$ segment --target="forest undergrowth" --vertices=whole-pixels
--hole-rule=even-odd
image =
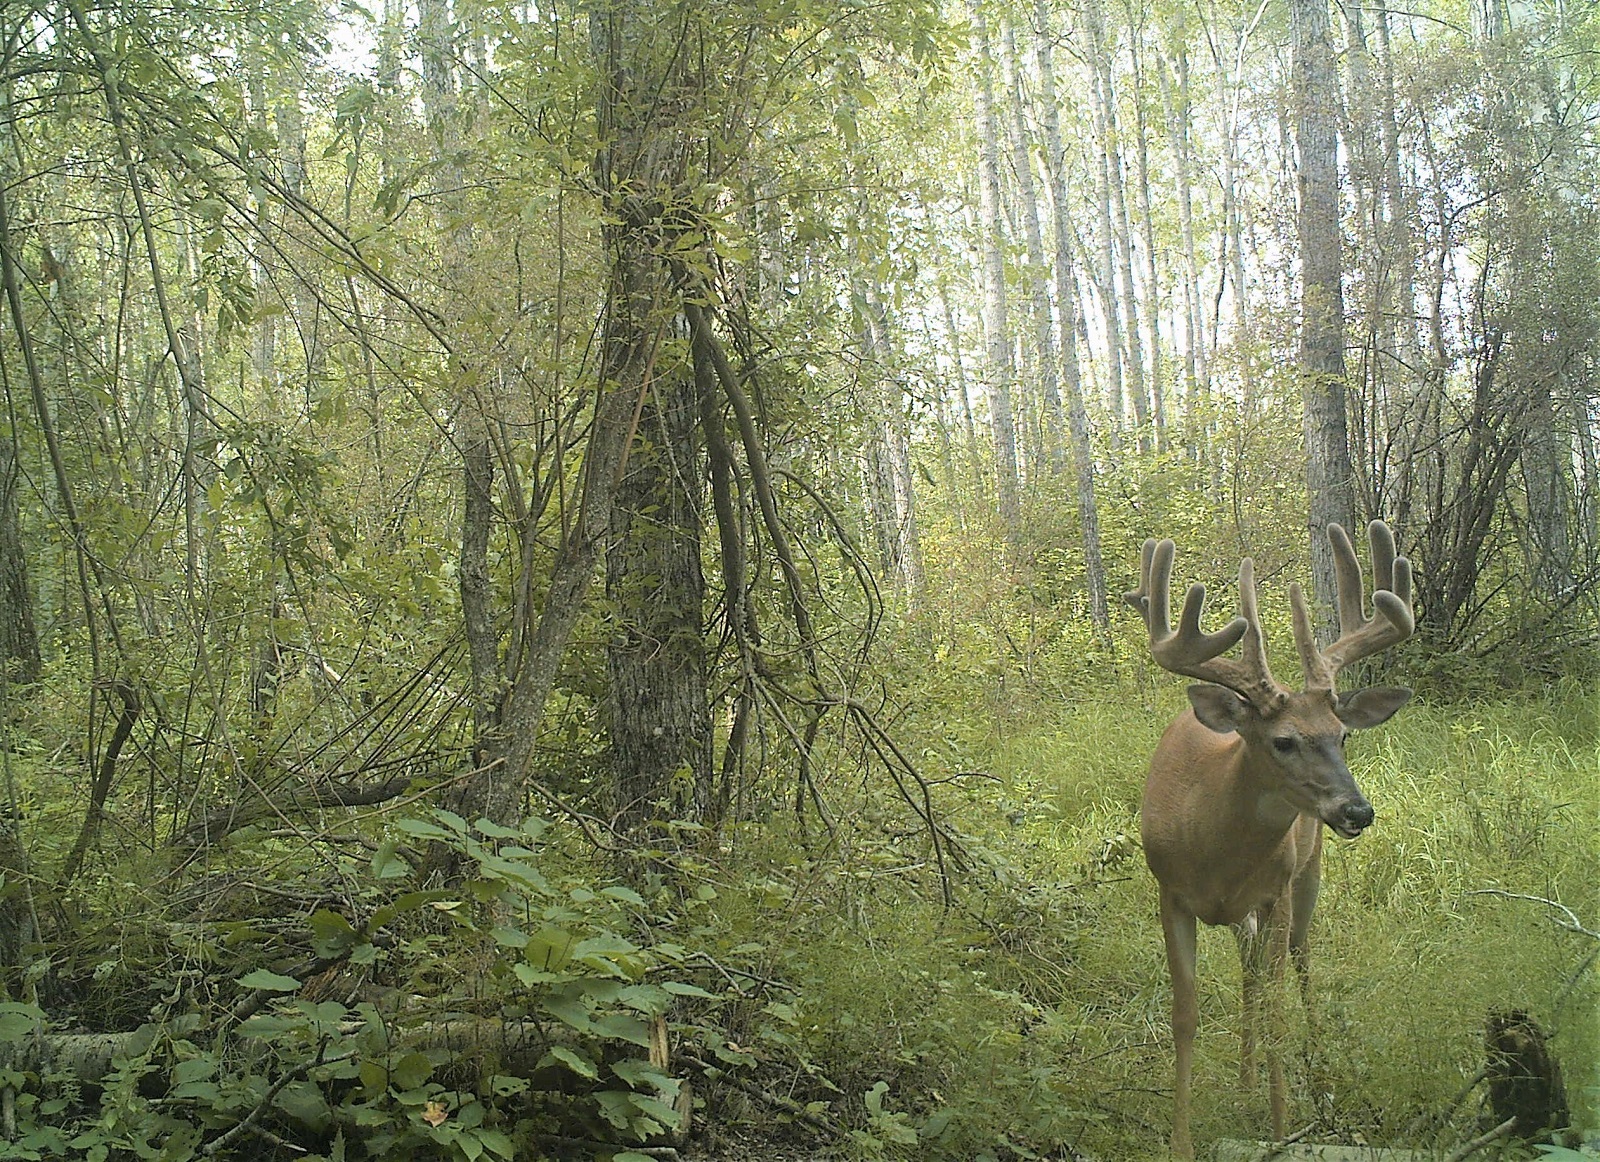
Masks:
[[[1378,824],[1353,844],[1329,839],[1313,942],[1315,1037],[1291,1003],[1294,1119],[1325,1140],[1451,1148],[1487,1128],[1481,1085],[1461,1092],[1484,1064],[1484,1023],[1492,1010],[1525,1009],[1547,1031],[1566,1072],[1574,1123],[1592,1138],[1600,1124],[1594,921],[1599,910],[1595,832],[1599,717],[1592,691],[1576,683],[1529,697],[1450,705],[1420,702],[1351,746],[1352,768],[1378,810]],[[1161,1156],[1170,1104],[1167,986],[1153,885],[1137,848],[1137,819],[1144,764],[1164,724],[1181,707],[1179,690],[1129,690],[1022,711],[969,747],[965,765],[992,778],[964,780],[959,818],[984,862],[955,913],[907,919],[901,907],[876,909],[859,947],[877,948],[870,986],[837,984],[849,1059],[862,1063],[920,1055],[922,1095],[936,1093],[966,1130],[1037,1147],[1056,1140],[1094,1157]],[[1231,933],[1202,929],[1196,1133],[1203,1140],[1265,1131],[1265,1093],[1238,1093],[1239,967]],[[978,1036],[952,1014],[983,1008]],[[884,1032],[876,1055],[860,1044],[863,1027]],[[982,1152],[976,1137],[949,1155]]]
[[[894,724],[929,783],[943,835],[948,901],[924,827],[869,766],[840,748],[822,782],[835,824],[801,827],[776,797],[765,818],[726,829],[714,845],[685,830],[655,852],[620,856],[594,818],[552,812],[515,830],[467,822],[413,801],[315,836],[264,826],[210,852],[205,866],[152,871],[134,851],[54,902],[44,928],[76,935],[12,972],[13,1000],[0,1007],[10,1119],[0,1158],[419,1157],[459,1158],[720,1156],[752,1138],[863,1158],[1163,1157],[1170,1110],[1169,999],[1152,883],[1139,852],[1137,816],[1145,762],[1166,720],[1180,708],[1178,684],[1129,678],[1094,692],[966,674],[955,659]],[[1488,1127],[1479,1084],[1490,1011],[1524,1009],[1541,1024],[1565,1070],[1574,1125],[1591,1140],[1600,1132],[1595,771],[1600,768],[1600,712],[1592,689],[1575,681],[1532,694],[1466,703],[1420,701],[1351,746],[1352,767],[1378,810],[1377,824],[1355,843],[1329,840],[1314,939],[1316,1036],[1290,1004],[1291,1116],[1319,1139],[1450,1149]],[[1195,1130],[1201,1141],[1266,1131],[1265,1093],[1238,1090],[1239,969],[1230,933],[1203,930]],[[428,878],[428,851],[453,850],[471,873],[453,886]],[[17,758],[15,777],[48,795],[39,764]]]

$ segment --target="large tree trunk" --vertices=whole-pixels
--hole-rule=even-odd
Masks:
[[[687,173],[693,135],[683,120],[696,106],[679,57],[657,10],[642,0],[613,0],[591,13],[591,38],[600,64],[603,90],[597,114],[608,148],[599,163],[601,183],[612,199],[613,218],[606,228],[616,290],[606,319],[607,379],[637,398],[637,427],[624,474],[611,499],[606,586],[615,621],[607,656],[610,685],[607,700],[614,784],[620,821],[626,830],[637,831],[664,809],[674,818],[705,819],[711,812],[711,736],[704,635],[704,584],[700,564],[702,466],[695,435],[701,411],[694,380],[669,332],[677,327],[677,296],[662,249],[672,246],[671,215],[691,210]]]
[[[1391,388],[1385,400],[1388,458],[1385,466],[1386,500],[1380,507],[1404,526],[1411,525],[1414,504],[1422,506],[1418,516],[1429,520],[1427,503],[1434,490],[1429,458],[1420,451],[1428,440],[1426,419],[1430,411],[1428,358],[1419,339],[1415,279],[1418,248],[1412,230],[1413,202],[1401,166],[1401,149],[1387,8],[1379,3],[1375,15],[1379,129],[1382,149],[1382,211],[1385,227],[1381,242],[1386,266],[1394,272],[1389,340],[1395,352],[1396,375],[1402,380],[1398,388]]]
[[[640,408],[638,432],[613,500],[606,556],[606,590],[613,617],[607,648],[608,694],[606,702],[618,815],[626,830],[635,831],[653,820],[704,819],[711,810],[711,738],[703,616],[705,584],[701,568],[701,456],[696,439],[700,407],[693,378],[680,368],[652,377]]]
[[[1151,190],[1149,133],[1141,95],[1146,85],[1141,46],[1142,29],[1134,29],[1132,55],[1134,68],[1135,108],[1135,149],[1137,184],[1135,203],[1139,217],[1138,227],[1143,260],[1141,272],[1146,300],[1142,312],[1149,363],[1148,385],[1155,444],[1160,451],[1168,444],[1166,395],[1163,368],[1161,285]]]
[[[1313,584],[1325,629],[1331,629],[1337,591],[1335,562],[1323,530],[1330,522],[1350,527],[1354,522],[1346,410],[1339,180],[1337,166],[1337,115],[1339,96],[1329,31],[1327,0],[1291,0],[1293,44],[1300,263],[1300,310],[1299,360],[1303,381],[1308,500]]]
[[[914,595],[920,590],[922,579],[921,549],[910,455],[910,428],[904,392],[892,369],[894,342],[882,291],[872,282],[858,292],[863,306],[859,339],[862,353],[862,386],[868,429],[864,458],[865,487],[883,574],[901,594]]]

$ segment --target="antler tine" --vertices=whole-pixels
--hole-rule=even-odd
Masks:
[[[1341,525],[1329,524],[1327,534],[1335,556],[1340,637],[1326,648],[1318,649],[1303,594],[1296,588],[1291,591],[1296,638],[1305,671],[1307,689],[1331,689],[1340,669],[1406,639],[1415,631],[1411,595],[1411,567],[1408,558],[1397,554],[1392,532],[1383,521],[1372,521],[1368,530],[1374,570],[1373,617],[1366,616],[1361,568],[1350,538]]]
[[[1125,600],[1143,613],[1149,634],[1152,658],[1166,670],[1228,687],[1263,708],[1274,702],[1284,693],[1268,669],[1258,620],[1252,562],[1247,558],[1240,563],[1240,615],[1214,634],[1202,631],[1200,623],[1206,598],[1206,586],[1198,583],[1189,586],[1176,632],[1170,625],[1170,585],[1176,547],[1171,540],[1147,541],[1141,556],[1141,588],[1126,594]],[[1244,647],[1239,660],[1220,657],[1243,639]]]

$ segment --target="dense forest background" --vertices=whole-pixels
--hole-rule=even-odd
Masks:
[[[1254,556],[1273,648],[1286,649],[1290,581],[1333,593],[1322,527],[1385,518],[1417,568],[1418,635],[1380,663],[1421,697],[1351,751],[1378,822],[1357,844],[1330,844],[1315,939],[1317,1028],[1295,1025],[1294,1116],[1319,1138],[1451,1149],[1485,1129],[1484,1026],[1492,1010],[1527,1011],[1550,1033],[1579,1135],[1600,1133],[1596,770],[1600,768],[1600,8],[1557,0],[1350,2],[706,0],[121,3],[8,1],[0,12],[0,730],[6,800],[0,830],[0,1157],[187,1158],[761,1157],[774,1141],[862,1157],[1129,1158],[1163,1153],[1170,1093],[1165,966],[1136,824],[1144,765],[1183,685],[1149,662],[1142,623],[1120,603],[1147,535],[1177,539],[1182,579],[1207,581],[1225,609],[1240,556]],[[1225,931],[1203,935],[1196,1132],[1204,1141],[1262,1124],[1265,1098],[1236,1086],[1237,971]]]

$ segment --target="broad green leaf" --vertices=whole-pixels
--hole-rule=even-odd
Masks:
[[[510,1162],[515,1156],[515,1148],[511,1139],[500,1130],[489,1128],[480,1130],[477,1136],[482,1143],[486,1151]]]
[[[383,841],[371,861],[371,870],[377,879],[399,879],[410,875],[413,870],[408,862],[397,853],[397,845],[393,839]]]
[[[630,1085],[636,1088],[647,1085],[661,1094],[676,1095],[681,1085],[679,1080],[668,1075],[645,1059],[639,1058],[628,1058],[611,1064],[612,1071]]]
[[[314,1127],[323,1125],[332,1113],[328,1103],[320,1088],[316,1085],[304,1080],[290,1083],[281,1090],[274,1100],[274,1104],[286,1114],[304,1124]]]
[[[290,992],[298,990],[302,984],[299,980],[261,968],[253,971],[238,979],[238,984],[247,989],[281,992]]]
[[[345,917],[328,909],[320,909],[309,916],[308,923],[312,933],[312,947],[319,957],[332,960],[341,957],[359,941],[360,935]]]
[[[619,998],[622,1004],[636,1011],[652,1016],[664,1014],[671,1005],[671,994],[665,988],[651,984],[638,984],[625,987],[622,991]]]
[[[554,926],[545,926],[535,933],[524,948],[524,956],[529,964],[547,971],[559,970],[569,959],[576,941],[574,936],[565,930]]]
[[[0,1043],[16,1041],[30,1035],[43,1024],[45,1018],[43,1011],[32,1005],[13,1002],[0,1003]]]
[[[625,1013],[611,1013],[594,1019],[593,1024],[596,1030],[604,1036],[634,1044],[647,1049],[650,1047],[649,1029],[647,1024],[638,1018]]]
[[[426,1056],[418,1051],[407,1054],[392,1066],[389,1072],[389,1084],[398,1090],[414,1090],[423,1085],[433,1073],[433,1066]]]
[[[538,1063],[542,1067],[555,1062],[563,1065],[573,1072],[590,1079],[598,1079],[598,1067],[589,1058],[563,1046],[555,1046],[550,1049]]]
[[[595,1033],[595,1023],[588,1009],[580,999],[568,996],[552,996],[544,999],[541,1003],[541,1007],[550,1014],[577,1031],[587,1034]]]
[[[216,1073],[217,1062],[209,1057],[199,1057],[178,1062],[171,1072],[171,1081],[175,1086],[211,1077]]]

